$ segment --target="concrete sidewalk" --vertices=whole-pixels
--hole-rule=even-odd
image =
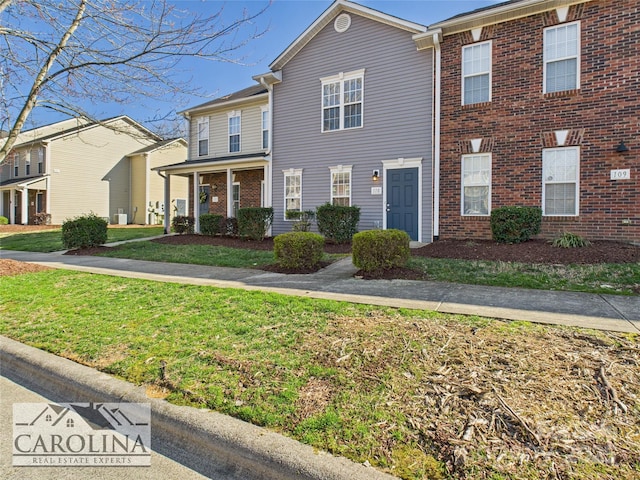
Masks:
[[[512,320],[523,320],[539,323],[563,325],[630,333],[640,333],[640,297],[564,292],[403,280],[363,280],[352,277],[356,270],[348,257],[314,274],[302,275],[286,275],[257,270],[143,261],[101,257],[64,255],[60,252],[52,253],[38,253],[0,250],[0,257],[60,268],[102,274],[159,281],[273,292],[282,294],[394,307],[431,310],[448,313],[475,315]]]

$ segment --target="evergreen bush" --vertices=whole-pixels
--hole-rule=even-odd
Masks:
[[[538,234],[540,231],[542,219],[542,210],[538,207],[512,206],[506,206],[495,209],[491,212],[491,218],[490,222],[493,238],[497,243],[506,243],[510,244],[519,243],[529,240],[532,236]]]
[[[0,216],[0,225],[7,225],[9,222],[8,218],[3,216]]]
[[[321,235],[309,232],[291,232],[279,235],[274,238],[274,254],[277,262],[282,268],[301,269],[312,269],[317,267],[322,259],[323,255],[324,239]]]
[[[90,214],[66,220],[62,225],[62,241],[64,248],[68,249],[85,248],[103,245],[107,240],[107,234],[108,222],[91,212]]]
[[[175,216],[172,220],[172,228],[175,233],[182,234],[193,234],[195,226],[195,221],[194,217],[190,216]]]
[[[353,236],[352,247],[352,252],[353,264],[360,269],[369,272],[383,269],[388,269],[405,266],[410,256],[410,238],[407,232],[394,229],[386,230],[373,230],[357,233]]]
[[[214,236],[221,233],[221,222],[224,218],[222,215],[208,213],[200,215],[199,219],[200,223],[200,232],[204,235]]]
[[[331,205],[329,202],[316,208],[316,216],[318,229],[320,233],[330,240],[338,244],[349,243],[352,239],[353,235],[357,232],[357,227],[360,217],[360,208],[356,206],[349,207],[345,206]]]
[[[273,220],[273,208],[269,207],[251,207],[249,208],[239,208],[237,217],[238,223],[238,233],[240,237],[258,241],[263,241]]]

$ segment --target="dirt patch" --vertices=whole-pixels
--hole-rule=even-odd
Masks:
[[[323,411],[329,405],[334,393],[334,389],[331,382],[323,379],[319,379],[312,377],[299,391],[298,398],[296,402],[298,421],[303,420]]]
[[[0,259],[0,276],[11,276],[18,275],[26,273],[34,273],[43,271],[52,269],[51,268],[35,264],[17,261],[9,259]]]

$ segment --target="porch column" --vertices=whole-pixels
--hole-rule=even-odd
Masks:
[[[4,216],[5,212],[4,200],[5,194],[4,196],[4,191],[0,190],[0,215]]]
[[[271,163],[265,165],[263,169],[264,187],[264,203],[263,207],[272,207],[271,182]],[[270,225],[267,234],[268,236],[272,236],[272,225]]]
[[[16,192],[15,188],[10,190],[9,201],[9,223],[11,224],[15,224],[15,204]]]
[[[233,179],[232,172],[231,168],[227,168],[227,217],[233,217]]]
[[[22,190],[21,195],[21,221],[23,225],[27,225],[28,223],[28,187],[25,186]]]
[[[196,233],[200,233],[199,212],[199,193],[200,185],[199,178],[200,174],[196,171],[193,175],[193,208],[195,223],[194,230]]]
[[[172,210],[170,200],[170,176],[168,172],[164,175],[164,203],[165,207],[164,224],[164,234],[170,234],[170,216]]]

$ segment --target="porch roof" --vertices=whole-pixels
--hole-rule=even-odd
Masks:
[[[40,181],[47,177],[47,175],[41,175],[30,177],[26,177],[15,179],[10,179],[0,182],[0,188],[5,189],[18,186],[24,187]]]
[[[208,158],[192,160],[187,160],[179,163],[152,168],[152,170],[159,171],[185,170],[200,171],[204,168],[217,167],[224,165],[235,164],[239,164],[258,161],[268,161],[267,156],[264,152],[252,153],[254,154],[224,156],[213,158]]]

